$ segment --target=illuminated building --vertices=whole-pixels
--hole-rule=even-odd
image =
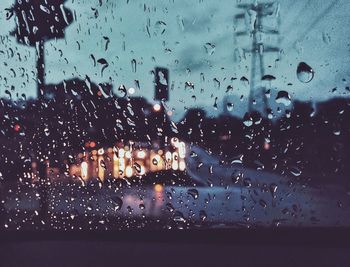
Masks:
[[[185,161],[186,149],[185,143],[175,138],[171,138],[171,145],[161,148],[149,148],[148,146],[131,142],[128,144],[118,144],[111,148],[104,148],[94,149],[84,153],[85,154],[80,153],[76,159],[76,163],[70,166],[69,171],[71,177],[80,177],[82,180],[87,181],[93,178],[98,178],[103,182],[107,177],[114,178],[129,178],[133,176],[142,176],[148,173],[166,170],[177,170],[184,171],[186,167]]]

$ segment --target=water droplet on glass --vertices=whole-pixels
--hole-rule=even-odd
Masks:
[[[154,165],[158,165],[158,160],[155,158],[152,159],[152,164]]]
[[[193,199],[197,199],[199,195],[198,190],[196,189],[188,189],[187,191],[188,195],[190,195]]]
[[[132,68],[132,72],[136,73],[136,60],[134,59],[132,59],[131,64]]]
[[[215,51],[215,45],[210,43],[206,43],[204,46],[205,49],[207,54],[210,55],[212,55]]]
[[[123,201],[117,196],[112,196],[111,198],[113,206],[114,206],[114,210],[117,211],[115,210],[120,210],[123,204]]]
[[[199,213],[200,220],[202,221],[202,222],[206,220],[207,216],[206,212],[204,210],[200,210]]]
[[[227,111],[232,111],[234,107],[234,104],[230,102],[227,102],[226,106],[227,104]]]
[[[297,77],[301,82],[306,83],[310,82],[313,79],[314,75],[314,71],[309,65],[304,62],[300,62],[297,68]]]
[[[284,91],[279,91],[276,97],[275,101],[279,104],[283,104],[285,106],[289,106],[291,103],[291,98],[288,92]]]
[[[241,84],[245,87],[248,87],[249,85],[249,80],[244,76],[243,75],[240,79]]]
[[[302,173],[302,171],[297,167],[293,167],[290,169],[290,173],[295,176],[296,176],[296,177],[301,175]]]
[[[245,178],[243,181],[243,185],[248,188],[250,188],[252,186],[252,182],[250,178]]]

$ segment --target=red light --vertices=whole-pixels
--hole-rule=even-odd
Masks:
[[[90,147],[93,148],[96,146],[96,143],[93,141],[90,142]]]
[[[21,126],[19,124],[15,124],[14,127],[13,127],[15,132],[19,132],[21,130]]]
[[[270,148],[270,144],[265,142],[264,144],[264,148],[265,150],[269,150]]]

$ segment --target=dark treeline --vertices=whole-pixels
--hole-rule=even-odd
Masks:
[[[301,176],[315,176],[319,178],[331,179],[336,176],[343,176],[350,172],[350,100],[342,98],[319,103],[314,111],[310,102],[294,102],[293,108],[277,119],[271,120],[263,117],[258,113],[246,114],[243,119],[231,116],[208,117],[203,109],[190,109],[181,121],[175,125],[166,114],[164,106],[160,111],[154,111],[153,106],[142,97],[130,97],[123,85],[118,90],[118,97],[114,94],[111,86],[107,84],[93,84],[86,76],[85,80],[74,79],[55,85],[46,85],[44,98],[37,100],[0,100],[0,141],[0,171],[3,177],[13,177],[15,172],[19,178],[29,168],[32,161],[49,162],[51,166],[63,167],[73,161],[76,154],[85,150],[88,143],[94,141],[97,147],[112,146],[119,142],[136,141],[148,143],[151,147],[155,141],[165,146],[171,136],[177,136],[190,144],[201,146],[219,156],[224,164],[241,161],[245,166],[268,170],[288,175]]]
[[[331,179],[335,177],[348,175],[350,168],[350,99],[339,98],[316,104],[315,111],[311,102],[294,102],[293,108],[277,119],[271,120],[263,117],[258,113],[246,114],[243,119],[223,115],[217,118],[208,118],[202,109],[190,109],[179,124],[180,136],[187,141],[195,143],[220,156],[223,162],[228,163],[242,161],[246,166],[275,171],[282,174],[298,176],[304,176],[308,178]]]

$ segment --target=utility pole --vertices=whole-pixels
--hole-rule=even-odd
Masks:
[[[256,2],[253,4],[238,4],[237,7],[246,11],[236,15],[235,18],[236,24],[241,20],[246,20],[249,14],[250,25],[249,29],[234,32],[236,37],[249,36],[252,38],[252,44],[250,48],[244,48],[243,51],[252,55],[251,62],[250,90],[248,107],[249,113],[256,109],[254,107],[256,99],[256,96],[259,96],[262,107],[261,111],[264,116],[268,107],[267,98],[265,95],[264,89],[259,86],[262,78],[265,74],[264,67],[264,54],[271,52],[281,52],[279,47],[264,44],[264,40],[263,36],[270,35],[278,35],[279,33],[278,29],[270,28],[263,25],[264,18],[268,16],[278,15],[278,10],[276,10],[274,3],[267,2],[263,3]]]

